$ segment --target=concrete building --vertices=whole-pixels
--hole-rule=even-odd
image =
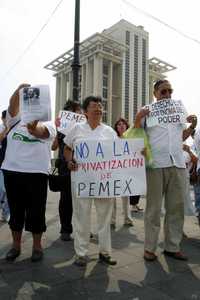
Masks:
[[[124,117],[132,124],[136,112],[143,106],[151,101],[152,97],[152,85],[154,80],[160,78],[164,78],[166,72],[176,68],[156,58],[149,60],[149,36],[142,26],[136,26],[124,20],[120,20],[119,22],[100,33],[96,33],[85,40],[80,45],[80,61],[81,65],[80,78],[80,100],[89,95],[99,95],[103,98],[104,111],[103,120],[111,126],[120,117]],[[56,114],[63,108],[64,104],[68,99],[72,99],[72,71],[71,66],[73,58],[73,48],[72,48],[45,66],[46,69],[54,71],[56,79],[56,106],[55,110]]]

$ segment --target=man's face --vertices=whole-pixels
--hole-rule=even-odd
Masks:
[[[155,92],[154,90],[154,95],[157,100],[166,99],[172,98],[171,97],[171,96],[173,92],[173,90],[170,83],[168,82],[164,82],[164,84],[163,82]]]
[[[99,102],[94,102],[92,100],[87,108],[87,111],[85,113],[86,116],[89,122],[90,119],[91,121],[96,120],[101,120],[103,112],[103,107],[101,103]]]

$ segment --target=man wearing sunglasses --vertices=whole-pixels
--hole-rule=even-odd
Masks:
[[[143,108],[136,115],[135,127],[143,126],[148,136],[152,151],[153,161],[153,167],[147,170],[147,189],[145,219],[145,231],[144,260],[153,261],[157,259],[156,250],[159,236],[162,201],[164,197],[165,203],[164,238],[164,255],[180,260],[187,260],[187,258],[180,250],[180,244],[183,234],[184,212],[184,202],[186,181],[185,164],[183,156],[182,147],[183,141],[191,135],[195,128],[197,123],[197,119],[195,115],[191,115],[187,117],[187,122],[192,124],[187,128],[185,124],[168,122],[150,127],[147,126],[145,120],[149,113],[148,108]],[[170,82],[166,80],[158,80],[154,86],[154,94],[157,103],[161,100],[166,99],[170,99],[173,92]]]

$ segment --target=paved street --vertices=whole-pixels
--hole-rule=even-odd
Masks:
[[[162,233],[158,250],[158,261],[151,263],[144,262],[143,257],[143,244],[144,238],[143,213],[133,213],[134,221],[134,227],[130,228],[122,227],[121,201],[118,201],[118,221],[116,230],[112,231],[113,251],[113,257],[118,260],[117,266],[109,267],[99,264],[97,260],[98,250],[97,244],[95,239],[91,240],[90,253],[90,261],[87,268],[79,268],[73,264],[74,251],[73,250],[73,242],[64,242],[59,239],[58,198],[58,193],[51,193],[48,200],[47,217],[48,229],[44,238],[45,256],[42,263],[33,263],[30,261],[31,249],[31,237],[29,233],[25,233],[23,237],[23,244],[22,255],[17,259],[15,263],[7,263],[4,258],[6,251],[9,249],[10,235],[7,224],[0,222],[0,300],[8,300],[15,299],[19,300],[60,299],[65,299],[72,300],[76,299],[91,300],[109,299],[122,300],[166,300],[179,299],[196,300],[200,298],[200,230],[194,217],[186,217],[185,230],[189,238],[184,240],[182,246],[184,251],[190,258],[188,262],[175,261],[170,258],[165,258],[162,254]],[[92,218],[93,224],[92,229],[95,233],[95,211],[93,208]],[[144,198],[141,203],[144,207]]]

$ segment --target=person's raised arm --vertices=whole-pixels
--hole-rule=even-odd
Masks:
[[[142,108],[136,115],[134,123],[134,126],[132,127],[137,128],[141,128],[142,126],[142,119],[149,114],[149,109],[147,108]]]
[[[19,110],[19,93],[20,89],[24,88],[25,87],[29,87],[30,85],[25,83],[20,85],[19,86],[15,91],[11,97],[9,103],[8,111],[11,116],[11,117],[15,117],[18,114]]]

